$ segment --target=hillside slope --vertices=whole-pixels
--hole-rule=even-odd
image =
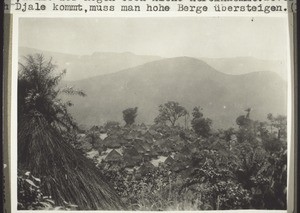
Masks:
[[[257,72],[241,75],[229,75],[219,72],[200,60],[186,57],[180,57],[151,62],[137,67],[106,75],[99,76],[79,81],[67,82],[68,85],[72,85],[85,91],[88,96],[84,98],[80,97],[73,97],[70,99],[74,102],[74,106],[71,111],[78,123],[88,125],[100,124],[110,120],[122,121],[122,110],[128,107],[139,107],[138,112],[137,121],[151,124],[158,113],[158,106],[170,100],[176,101],[191,111],[194,106],[199,106],[203,107],[205,115],[213,120],[214,126],[218,128],[227,127],[234,125],[236,117],[244,113],[244,109],[250,107],[253,109],[252,116],[257,119],[262,119],[266,117],[267,113],[282,114],[286,114],[286,83],[276,74],[272,72]]]

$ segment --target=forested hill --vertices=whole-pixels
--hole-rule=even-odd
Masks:
[[[204,62],[195,58],[183,57],[164,59],[148,63],[111,74],[98,76],[83,80],[67,82],[68,86],[74,86],[83,90],[87,95],[87,97],[73,97],[71,101],[75,104],[70,110],[79,124],[90,125],[98,125],[110,120],[122,122],[122,111],[129,107],[138,107],[138,111],[137,122],[142,122],[151,124],[158,113],[158,106],[170,100],[178,102],[191,111],[194,106],[201,106],[205,115],[213,120],[213,126],[216,128],[226,128],[235,124],[235,120],[245,108],[251,107],[253,119],[262,119],[269,113],[286,115],[286,82],[275,73],[266,71],[256,72],[240,75],[231,75],[225,74],[216,70]]]

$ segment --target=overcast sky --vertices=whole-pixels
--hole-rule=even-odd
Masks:
[[[220,58],[227,57],[253,57],[261,59],[267,59],[286,60],[287,44],[287,24],[286,19],[280,18],[253,18],[248,17],[224,18],[205,18],[200,18],[79,18],[21,18],[19,24],[19,46],[28,47],[51,51],[81,55],[96,52],[131,52],[136,54],[155,55],[165,57],[183,56]]]

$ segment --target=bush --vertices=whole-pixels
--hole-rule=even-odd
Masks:
[[[41,188],[41,181],[40,179],[33,176],[29,171],[24,172],[19,170],[18,174],[18,178],[17,182],[18,186],[18,210],[76,210],[77,205],[72,205],[65,202],[66,206],[56,206],[54,201],[51,198],[51,196],[46,196],[42,193]]]

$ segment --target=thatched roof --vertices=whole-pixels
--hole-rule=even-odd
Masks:
[[[126,134],[124,137],[124,139],[129,141],[133,140],[136,136],[132,134],[128,133],[130,134]]]
[[[137,142],[133,143],[134,148],[136,149],[138,153],[142,154],[146,153],[146,151],[144,147],[143,147],[141,143]]]
[[[151,146],[147,141],[143,141],[142,140],[141,145],[147,152],[150,152],[151,150]]]
[[[19,119],[18,134],[18,168],[31,171],[34,176],[40,177],[43,184],[41,188],[44,194],[52,197],[57,205],[64,205],[64,201],[77,205],[79,209],[90,210],[94,209],[113,210],[118,210],[125,209],[124,205],[113,188],[109,184],[104,181],[101,173],[91,160],[87,159],[80,151],[74,148],[64,140],[58,132],[41,116],[29,117]]]
[[[88,151],[92,150],[93,146],[89,143],[88,142],[81,144],[82,145],[78,148],[80,149],[84,151],[84,152],[88,152]]]
[[[132,129],[126,134],[126,138],[127,138],[130,139],[128,138],[134,139],[139,137],[139,132],[133,129]]]
[[[93,145],[93,148],[97,149],[103,147],[104,144],[102,139],[100,137],[96,139]]]
[[[124,162],[127,167],[132,167],[139,164],[141,162],[142,158],[142,157],[134,147],[130,147],[130,148],[125,149],[123,154]]]
[[[139,125],[141,129],[147,130],[147,128],[146,124],[142,123]]]
[[[138,160],[133,158],[128,157],[124,157],[124,162],[125,168],[132,168],[140,164],[141,160],[142,159]]]
[[[114,149],[106,156],[105,161],[110,162],[118,162],[122,161],[123,158],[121,154]]]
[[[106,148],[107,147],[101,146],[96,149],[101,156],[102,152],[106,151],[108,149]]]
[[[135,148],[134,147],[130,147],[125,149],[124,148],[124,152],[123,155],[126,156],[139,156],[139,154]]]
[[[179,163],[175,163],[171,166],[171,170],[175,172],[179,172],[185,170],[186,169],[186,165],[184,163],[178,162]]]
[[[150,155],[153,157],[157,157],[158,155],[157,148],[152,148],[150,152]]]
[[[186,145],[180,150],[180,153],[188,157],[191,155],[191,151],[189,147]]]
[[[150,129],[149,130],[148,132],[154,137],[152,138],[156,140],[162,137],[162,134],[154,130]]]
[[[164,161],[164,164],[169,165],[173,165],[171,164],[175,163],[175,161],[171,156],[167,156],[169,157]]]
[[[107,169],[111,171],[119,171],[121,167],[121,165],[119,164],[110,164]]]
[[[182,147],[187,144],[187,142],[179,136],[175,136],[177,137],[172,137],[172,140],[175,141],[176,144]]]
[[[164,139],[160,139],[156,141],[154,145],[155,146],[159,147],[160,148],[164,147],[166,142],[166,140]]]
[[[154,138],[152,134],[148,131],[147,131],[141,136],[144,138],[148,140],[149,141],[153,141]]]
[[[150,162],[146,162],[142,164],[138,171],[142,174],[140,175],[145,175],[145,174],[153,172],[153,170],[154,170],[156,169],[154,165]]]
[[[158,146],[159,146],[161,150],[166,150],[168,152],[175,151],[179,151],[180,149],[180,148],[172,138],[168,138],[166,139],[162,139],[157,141],[156,144],[158,144]]]
[[[91,131],[99,131],[100,130],[99,126],[95,125],[91,127],[90,130]]]
[[[174,157],[174,160],[178,162],[182,162],[187,160],[187,156],[183,155],[185,154],[180,153],[176,153]]]
[[[103,140],[104,143],[104,147],[105,146],[112,149],[119,148],[121,147],[121,140],[119,140],[118,136],[112,135],[110,136],[109,136]]]

